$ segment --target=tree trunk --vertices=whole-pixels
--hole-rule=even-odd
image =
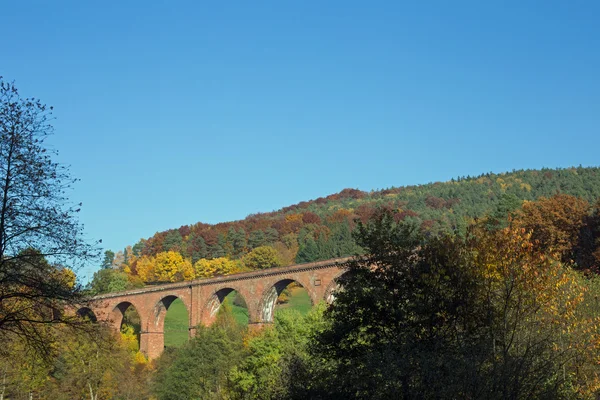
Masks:
[[[91,383],[88,382],[88,386],[90,391],[90,399],[93,400],[97,400],[97,398],[98,394],[96,392],[95,396],[93,390]]]
[[[0,393],[0,400],[4,400],[4,396],[6,388],[6,370],[3,371],[2,380],[2,387]]]

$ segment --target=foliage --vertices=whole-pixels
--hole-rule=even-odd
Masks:
[[[61,340],[54,342],[56,356],[51,359],[38,358],[17,343],[12,343],[10,357],[0,358],[0,371],[3,375],[4,384],[0,391],[7,398],[34,398],[60,400],[69,400],[75,398],[89,398],[93,400],[106,399],[140,399],[149,397],[145,382],[150,371],[146,359],[135,350],[131,350],[128,344],[101,326],[95,326],[85,332],[59,329]],[[127,375],[127,379],[121,378]]]
[[[230,390],[232,398],[245,399],[283,399],[290,398],[297,392],[301,393],[303,398],[307,398],[309,394],[302,378],[306,377],[310,362],[307,347],[311,336],[321,325],[324,306],[322,305],[313,309],[308,315],[304,316],[292,310],[288,310],[276,314],[274,326],[266,329],[258,334],[249,334],[245,341],[246,353],[242,362],[230,370]]]
[[[242,330],[233,319],[225,306],[220,309],[216,322],[208,328],[203,326],[198,327],[196,337],[185,345],[171,353],[167,353],[158,360],[156,373],[152,385],[152,393],[160,400],[226,398],[226,388],[229,369],[240,361],[242,354]]]
[[[183,244],[183,240],[181,235],[178,230],[173,230],[168,232],[165,237],[163,243],[163,251],[167,252],[170,251],[181,252]]]
[[[216,276],[225,275],[241,272],[242,267],[238,261],[232,260],[225,257],[220,257],[213,259],[199,259],[194,265],[195,273],[198,278],[207,278]]]
[[[141,283],[132,282],[129,278],[128,274],[122,271],[111,269],[102,269],[96,272],[95,272],[91,281],[86,288],[90,295],[96,295],[105,293],[116,292],[139,287]]]
[[[466,238],[446,236],[424,239],[415,228],[396,222],[394,213],[383,211],[367,224],[359,224],[357,239],[370,255],[358,259],[341,279],[343,290],[337,292],[335,301],[326,314],[328,323],[311,349],[313,356],[323,358],[321,372],[327,370],[316,393],[325,398],[546,398],[589,397],[598,387],[597,352],[595,348],[598,339],[595,319],[578,318],[586,289],[574,272],[546,255],[531,242],[530,233],[511,226],[493,233],[475,226]]]
[[[290,206],[274,212],[250,215],[244,220],[211,225],[199,223],[164,232],[158,232],[152,237],[139,243],[136,248],[140,255],[154,256],[167,248],[178,249],[184,258],[190,258],[194,264],[201,258],[207,259],[225,257],[232,259],[240,259],[257,247],[268,245],[277,250],[283,265],[354,255],[363,251],[354,242],[351,235],[357,219],[364,223],[381,207],[397,211],[397,218],[415,224],[423,235],[456,234],[465,235],[469,224],[476,219],[487,218],[489,228],[497,229],[506,227],[508,219],[521,205],[524,201],[531,202],[541,197],[548,199],[557,194],[571,195],[591,203],[600,197],[600,168],[579,168],[524,170],[498,174],[488,173],[475,177],[460,177],[447,182],[385,189],[368,193],[353,189],[344,189],[339,193]],[[576,253],[576,261],[587,269],[596,262],[592,252]]]
[[[50,124],[52,108],[33,98],[21,98],[15,85],[0,78],[0,343],[23,340],[28,346],[47,353],[53,336],[48,334],[51,326],[72,321],[58,312],[65,304],[74,303],[80,300],[80,287],[72,284],[70,276],[56,272],[65,266],[75,269],[97,256],[95,247],[86,243],[82,236],[82,229],[76,218],[80,205],[71,206],[65,194],[75,180],[71,178],[66,168],[51,159],[57,153],[45,145],[46,138],[54,132]]]
[[[145,282],[173,282],[194,279],[195,275],[194,270],[189,260],[183,258],[181,254],[173,251],[168,251],[159,253],[154,257],[144,256],[137,261],[137,272],[140,278]]]
[[[101,268],[106,269],[113,267],[112,266],[115,258],[115,254],[114,252],[110,250],[106,250],[104,253],[104,257]]]
[[[575,250],[579,242],[581,230],[590,211],[590,205],[586,200],[563,194],[547,198],[543,197],[536,201],[527,201],[516,214],[513,225],[532,232],[532,240],[537,241],[542,250],[556,252],[562,261],[567,263],[575,260]]]
[[[273,247],[267,246],[260,246],[255,248],[245,256],[242,259],[243,264],[247,269],[252,270],[264,269],[278,267],[282,265],[282,263],[277,252]]]

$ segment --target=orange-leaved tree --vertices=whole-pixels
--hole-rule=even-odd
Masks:
[[[586,200],[569,195],[559,194],[549,198],[542,197],[536,201],[525,202],[515,214],[513,225],[531,232],[531,239],[538,242],[539,246],[545,251],[555,252],[562,262],[570,262],[576,260],[577,247],[580,241],[580,232],[590,211],[590,205]]]

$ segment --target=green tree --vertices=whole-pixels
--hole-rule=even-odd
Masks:
[[[313,308],[305,317],[293,310],[288,310],[276,314],[274,326],[264,330],[256,335],[249,335],[246,339],[246,353],[244,359],[237,365],[233,367],[230,373],[230,390],[233,398],[248,399],[271,399],[312,398],[310,386],[305,385],[312,362],[308,353],[308,344],[312,335],[321,328],[324,305]]]
[[[273,248],[269,246],[261,246],[254,249],[249,253],[242,258],[242,262],[247,269],[254,270],[278,267],[282,265],[282,263],[280,259],[277,251]]]
[[[279,238],[279,234],[277,230],[271,227],[270,228],[266,228],[264,231],[265,237],[265,244],[269,245],[270,244],[274,244]]]
[[[308,235],[300,243],[298,251],[296,257],[295,261],[298,263],[303,263],[315,261],[319,259],[320,252],[316,241],[312,236]]]
[[[507,194],[506,193],[501,196],[497,205],[494,211],[490,214],[488,224],[488,228],[493,229],[505,228],[508,224],[508,220],[514,212],[520,208],[522,204],[522,200],[519,199],[516,195],[511,193]]]
[[[134,286],[129,281],[127,274],[121,271],[110,269],[102,269],[94,273],[92,280],[87,287],[91,295],[95,295],[126,290]]]
[[[231,256],[235,258],[239,258],[246,250],[247,242],[245,229],[241,228],[237,230],[231,226],[227,234],[227,247]]]
[[[146,244],[146,240],[144,239],[140,239],[132,248],[133,253],[136,257],[140,257],[142,255]]]
[[[183,239],[181,235],[178,230],[172,230],[167,233],[164,239],[163,244],[163,252],[173,251],[180,252],[183,246]]]
[[[585,393],[589,395],[598,389],[598,368],[594,362],[597,356],[596,343],[598,332],[595,321],[578,318],[585,290],[577,280],[576,273],[547,256],[535,246],[527,232],[509,227],[494,233],[474,226],[467,238],[444,236],[424,239],[413,226],[397,223],[394,212],[380,211],[370,223],[358,225],[357,240],[369,255],[357,258],[340,280],[343,290],[336,292],[336,300],[326,313],[326,326],[317,335],[311,353],[321,360],[321,371],[327,371],[325,379],[312,379],[308,382],[322,382],[316,391],[324,398],[487,398],[566,398]]]
[[[114,260],[115,256],[114,252],[110,250],[106,250],[104,253],[104,257],[101,268],[106,269],[107,269],[112,267]]]
[[[218,243],[215,244],[209,247],[209,251],[211,258],[218,258],[225,257],[226,253],[223,247]]]
[[[240,362],[243,353],[242,330],[234,320],[231,314],[231,310],[225,304],[220,307],[216,322],[209,327],[199,326],[197,332],[196,337],[172,354],[167,353],[158,360],[156,373],[152,386],[152,393],[160,400],[176,400],[222,398],[226,398],[228,374],[232,366]]]
[[[252,249],[266,244],[266,237],[264,231],[260,230],[256,230],[251,232],[248,239],[248,246]]]
[[[347,221],[335,224],[331,227],[331,233],[329,240],[331,243],[331,249],[329,254],[323,254],[323,258],[331,258],[355,255],[361,253],[362,249],[356,244],[350,227]]]

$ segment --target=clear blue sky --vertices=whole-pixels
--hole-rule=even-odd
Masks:
[[[70,197],[84,203],[81,218],[90,239],[102,239],[106,248],[117,250],[162,230],[200,221],[210,223],[241,219],[251,213],[269,211],[351,187],[366,190],[447,180],[453,177],[528,168],[600,165],[600,1],[444,1],[434,2],[270,1],[185,2],[177,1],[8,1],[0,7],[0,76],[15,81],[24,96],[34,96],[55,107],[56,133],[51,142],[60,152],[60,161],[70,165],[72,174],[81,179]]]

